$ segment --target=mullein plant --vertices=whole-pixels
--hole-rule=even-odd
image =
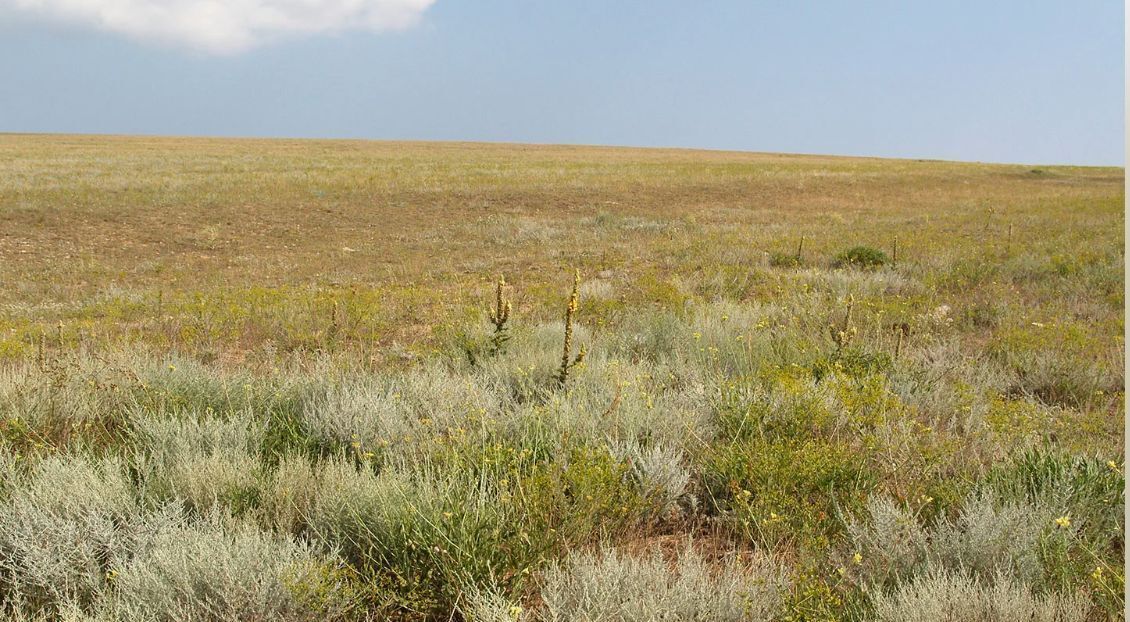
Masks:
[[[572,342],[575,316],[578,308],[579,300],[580,273],[578,269],[575,273],[573,288],[565,314],[564,340],[561,363],[556,378],[560,387],[565,387],[568,379],[569,371],[574,367],[581,364],[585,359],[587,351],[583,344],[576,356],[572,356]]]
[[[836,355],[840,354],[843,350],[849,346],[856,331],[852,322],[852,318],[855,302],[854,295],[849,295],[847,299],[847,304],[844,316],[840,326],[831,325],[832,337],[836,345]]]
[[[510,337],[508,330],[507,323],[511,316],[512,304],[506,293],[507,285],[504,276],[500,276],[496,284],[496,298],[494,307],[488,310],[488,316],[495,329],[491,339],[490,353],[494,355],[502,352]]]
[[[339,316],[339,302],[335,297],[332,302],[330,317],[330,324],[328,334],[329,339],[332,341],[338,336],[341,328],[341,322]]]
[[[903,322],[893,326],[897,334],[894,352],[894,359],[899,359],[902,352],[905,340],[909,335],[910,331],[910,327],[908,323]]]
[[[39,336],[38,345],[37,360],[40,371],[45,371],[47,367],[46,344],[46,332],[41,332]]]

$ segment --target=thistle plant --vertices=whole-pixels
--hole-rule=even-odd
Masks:
[[[893,239],[892,252],[891,261],[892,265],[898,261],[899,242],[897,234]]]
[[[805,236],[802,235],[799,240],[797,248],[795,255],[797,263],[800,264],[803,262],[803,258],[802,253],[805,240]]]
[[[556,377],[559,385],[565,387],[570,369],[582,363],[587,353],[583,344],[576,356],[572,356],[572,342],[575,316],[578,308],[579,298],[580,272],[576,270],[573,287],[565,315],[564,339],[561,364]]]
[[[507,323],[510,317],[512,309],[512,304],[506,294],[507,285],[504,276],[500,276],[496,284],[496,296],[494,308],[488,309],[488,318],[495,328],[491,340],[491,354],[496,354],[501,351],[510,337],[507,331]]]

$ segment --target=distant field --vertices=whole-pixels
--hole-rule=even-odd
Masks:
[[[510,145],[39,136],[2,136],[0,142],[0,301],[5,311],[0,354],[11,356],[33,348],[40,333],[72,340],[140,341],[184,350],[239,356],[268,342],[282,349],[341,347],[324,341],[334,299],[346,308],[338,342],[410,345],[427,341],[436,325],[481,306],[498,274],[514,283],[520,311],[542,317],[563,293],[574,267],[609,284],[615,294],[604,315],[634,303],[682,304],[686,298],[770,301],[778,288],[793,285],[798,275],[766,268],[767,253],[792,253],[803,235],[808,266],[825,268],[835,253],[857,243],[889,251],[898,236],[902,274],[925,281],[931,295],[903,303],[917,308],[945,302],[956,309],[987,300],[1010,304],[1046,320],[1074,318],[1082,305],[1105,304],[1110,312],[1088,319],[1086,333],[1104,337],[1121,334],[1121,278],[1088,292],[1089,283],[1065,278],[1049,297],[1047,283],[990,274],[1011,267],[1067,271],[1121,260],[1123,173],[1121,169],[1008,166],[711,152]],[[1013,226],[1012,257],[1004,258],[1008,226]]]
[[[487,144],[0,135],[0,611],[19,619],[280,619],[657,620],[664,610],[703,620],[943,620],[921,613],[960,605],[959,619],[1061,621],[1123,619],[1124,171],[1120,168],[1003,165],[677,150]],[[567,305],[576,269],[581,275],[567,372],[561,376]],[[500,332],[488,321],[500,275],[511,313]]]

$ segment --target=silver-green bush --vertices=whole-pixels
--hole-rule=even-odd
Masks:
[[[979,579],[960,573],[933,570],[901,586],[890,594],[881,594],[875,597],[875,622],[1084,622],[1087,618],[1088,604],[1080,595],[1034,594],[1028,586],[1002,574],[992,580]]]
[[[26,613],[51,612],[68,603],[87,608],[106,591],[107,573],[112,565],[127,557],[136,545],[138,508],[120,462],[116,460],[97,462],[81,458],[49,457],[35,465],[27,479],[0,507],[0,602],[7,600]]]
[[[114,600],[109,606],[120,619],[177,622],[234,622],[313,619],[314,613],[303,607],[290,588],[292,584],[316,581],[322,560],[306,546],[262,532],[256,526],[214,512],[204,520],[193,523],[183,516],[171,515],[146,538],[135,556],[113,568]]]
[[[671,620],[700,622],[759,621],[772,619],[779,612],[787,582],[783,572],[776,564],[764,558],[757,558],[747,563],[732,557],[716,567],[688,546],[671,565],[656,551],[647,556],[637,557],[607,548],[596,554],[576,553],[547,571],[540,596],[544,606],[539,618],[551,622],[583,622],[593,620],[612,622],[655,622]]]
[[[867,504],[867,521],[850,520],[847,532],[857,555],[863,583],[879,585],[906,580],[922,574],[932,567],[968,573],[983,580],[1000,574],[1028,582],[1038,580],[1041,574],[1039,551],[1041,536],[1054,528],[1055,513],[1045,506],[1035,506],[1020,500],[1001,502],[988,492],[969,495],[955,519],[943,518],[930,530],[908,509],[883,496],[872,497]]]
[[[176,499],[184,501],[188,507],[199,512],[207,512],[216,507],[238,505],[257,488],[261,466],[255,455],[263,434],[262,424],[247,411],[240,416],[225,420],[208,416],[161,417],[142,415],[135,417],[134,425],[140,443],[139,469],[143,476],[145,493],[152,501],[165,502]]]

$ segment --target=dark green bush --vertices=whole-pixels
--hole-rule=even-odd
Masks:
[[[839,372],[853,378],[859,379],[874,374],[887,374],[893,369],[893,361],[889,355],[883,352],[873,352],[854,347],[849,347],[828,357],[823,357],[815,361],[812,366],[812,375],[818,381],[822,380],[833,372]]]
[[[621,535],[650,511],[649,501],[631,481],[628,464],[611,456],[607,450],[597,447],[579,447],[569,451],[567,460],[549,464],[521,479],[522,497],[519,502],[528,521],[530,532],[550,534],[555,545],[570,546],[585,545],[601,539]]]
[[[858,508],[873,486],[873,477],[861,464],[861,454],[844,444],[818,439],[773,441],[753,439],[716,447],[708,454],[704,468],[704,481],[711,509],[727,519],[739,534],[772,550],[791,544],[812,550],[826,546],[843,526],[837,517],[842,510]]]
[[[833,262],[833,267],[840,268],[874,269],[880,267],[889,263],[889,258],[885,253],[877,249],[866,246],[857,246],[843,252],[836,256]]]
[[[1118,462],[1109,463],[1095,457],[1075,456],[1056,450],[1029,449],[1022,452],[990,471],[983,484],[1003,496],[1037,502],[1044,501],[1061,504],[1083,528],[1080,534],[1095,551],[1112,550],[1120,552],[1123,547],[1124,497],[1124,479]]]
[[[784,268],[792,268],[801,267],[803,264],[803,260],[798,256],[794,254],[775,252],[770,255],[769,260],[769,265],[773,267]]]
[[[1113,619],[1121,619],[1123,608],[1124,559],[1125,483],[1122,464],[1118,461],[1070,454],[1056,449],[1026,449],[990,471],[980,485],[1007,499],[1049,504],[1071,520],[1071,536],[1066,538],[1045,538],[1040,551],[1040,561],[1046,574],[1044,580],[1049,588],[1066,591],[1082,588],[1091,591],[1096,603]]]
[[[975,302],[962,309],[960,313],[959,320],[962,326],[979,329],[991,328],[995,328],[1000,325],[1002,314],[1000,307],[991,303],[983,302]]]

